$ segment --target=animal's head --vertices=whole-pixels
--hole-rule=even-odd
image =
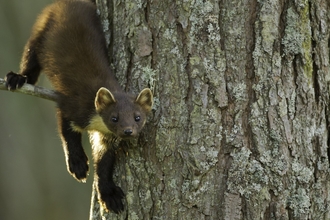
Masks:
[[[103,87],[98,90],[96,95],[95,102],[95,107],[96,111],[101,117],[104,123],[109,130],[117,136],[124,138],[128,138],[137,136],[140,132],[145,124],[147,115],[151,110],[153,103],[153,95],[150,89],[144,89],[136,96],[124,93],[115,93],[113,94],[107,89]]]

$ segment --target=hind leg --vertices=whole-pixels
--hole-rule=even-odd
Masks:
[[[24,49],[24,53],[23,54],[21,63],[20,74],[15,73],[13,72],[9,72],[6,76],[5,81],[6,79],[6,85],[9,90],[14,90],[23,86],[24,83],[34,84],[36,83],[39,76],[40,75],[41,67],[38,60],[37,53],[38,45],[40,45],[40,38],[42,37],[38,37],[29,40]]]

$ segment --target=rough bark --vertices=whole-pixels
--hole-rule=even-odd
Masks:
[[[90,219],[143,219],[329,219],[329,160],[330,154],[329,127],[330,115],[329,110],[330,2],[326,0],[294,1],[198,1],[120,1],[108,2],[104,0],[98,2],[107,36],[114,70],[123,86],[128,90],[136,92],[147,86],[151,87],[156,97],[154,109],[144,131],[136,141],[123,146],[117,153],[116,181],[126,194],[126,210],[122,214],[102,213],[94,193]],[[0,90],[4,82],[0,80]],[[51,101],[57,96],[50,96]]]

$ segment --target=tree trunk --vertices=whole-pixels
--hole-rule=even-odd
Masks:
[[[326,0],[295,1],[291,0],[239,1],[188,0],[184,1],[105,1],[99,0],[98,5],[104,18],[110,19],[105,24],[107,36],[111,41],[109,48],[115,73],[125,89],[136,93],[145,87],[150,87],[155,95],[154,109],[144,130],[136,142],[118,151],[115,180],[125,193],[125,211],[119,215],[105,214],[105,219],[265,219],[329,219],[329,187],[329,130],[330,117],[329,102],[330,2]],[[90,219],[101,219],[98,203],[93,199]]]

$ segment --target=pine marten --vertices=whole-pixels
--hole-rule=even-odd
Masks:
[[[57,104],[58,125],[66,160],[67,167],[70,174],[79,181],[85,182],[88,172],[88,159],[83,149],[81,141],[81,132],[88,131],[92,137],[96,187],[100,203],[108,210],[118,213],[124,209],[122,201],[124,194],[122,190],[114,184],[112,176],[115,158],[114,150],[109,146],[110,142],[107,138],[111,133],[121,138],[136,137],[144,126],[147,114],[151,110],[153,102],[153,95],[150,89],[144,89],[137,95],[127,94],[122,90],[110,68],[110,64],[107,53],[106,43],[99,17],[98,17],[95,4],[91,1],[75,0],[62,0],[56,2],[44,9],[34,25],[31,36],[25,46],[20,68],[20,73],[9,72],[6,76],[6,83],[9,90],[20,88],[24,83],[35,84],[41,71],[46,74],[58,95]]]

